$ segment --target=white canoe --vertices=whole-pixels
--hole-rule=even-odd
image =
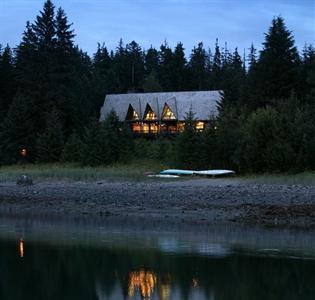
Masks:
[[[168,170],[164,170],[160,172],[160,174],[175,175],[192,175],[197,171],[189,170],[173,169],[166,169]]]
[[[231,170],[215,169],[213,170],[209,170],[195,171],[194,174],[197,175],[212,176],[216,176],[231,175],[235,174],[235,172]]]
[[[163,174],[150,174],[152,175],[147,175],[147,177],[151,177],[162,178],[177,178],[181,177],[177,175]]]
[[[231,175],[235,174],[235,172],[231,170],[218,169],[210,170],[204,170],[198,171],[192,170],[172,169],[168,169],[160,172],[161,175],[190,175],[209,176],[218,176]]]

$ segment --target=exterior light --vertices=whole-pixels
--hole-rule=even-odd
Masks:
[[[26,157],[28,154],[28,152],[26,148],[21,148],[23,149],[20,149],[19,153],[21,157]]]

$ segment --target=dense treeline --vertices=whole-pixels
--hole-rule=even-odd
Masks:
[[[253,44],[249,49],[249,55],[242,58],[237,48],[231,53],[226,46],[221,48],[217,39],[213,50],[205,48],[200,42],[186,59],[183,43],[178,43],[173,50],[165,41],[158,50],[152,47],[145,50],[134,41],[125,45],[121,39],[115,50],[110,50],[100,44],[92,58],[74,43],[74,32],[62,8],[56,9],[51,1],[47,0],[33,23],[27,22],[20,44],[12,50],[9,46],[0,48],[0,165],[21,162],[21,149],[27,149],[27,160],[33,162],[78,161],[84,164],[96,165],[129,160],[135,157],[145,157],[163,159],[178,166],[207,168],[212,167],[228,167],[243,171],[296,171],[315,168],[315,117],[315,51],[312,45],[306,45],[300,53],[294,45],[294,39],[281,17],[274,18],[265,38],[262,49],[258,54]],[[219,108],[220,114],[218,120],[210,120],[210,126],[202,134],[195,131],[193,112],[187,112],[186,130],[174,140],[158,139],[154,141],[133,140],[128,130],[118,120],[114,111],[103,124],[97,122],[104,96],[109,93],[179,91],[186,90],[222,90],[224,96]]]

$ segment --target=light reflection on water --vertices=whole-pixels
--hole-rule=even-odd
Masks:
[[[107,226],[103,227],[81,227],[42,223],[36,223],[36,226],[24,226],[22,221],[11,220],[6,223],[2,220],[0,231],[0,299],[68,299],[96,299],[100,300],[139,299],[165,300],[198,299],[224,300],[237,299],[315,299],[315,288],[313,284],[315,269],[315,250],[312,239],[312,232],[276,231],[246,231],[248,240],[244,238],[244,228],[233,229],[233,243],[230,233],[232,229],[212,228],[202,233],[183,231],[165,231],[125,230],[121,228]],[[255,234],[260,236],[253,238]]]

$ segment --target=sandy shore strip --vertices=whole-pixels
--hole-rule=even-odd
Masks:
[[[7,215],[65,217],[80,217],[124,219],[154,220],[172,223],[203,224],[219,224],[228,223],[251,224],[285,227],[315,227],[315,186],[291,185],[277,185],[255,184],[234,178],[230,179],[199,179],[172,181],[150,180],[142,181],[109,181],[87,182],[55,181],[39,181],[30,186],[19,186],[14,182],[0,182],[0,214]]]

